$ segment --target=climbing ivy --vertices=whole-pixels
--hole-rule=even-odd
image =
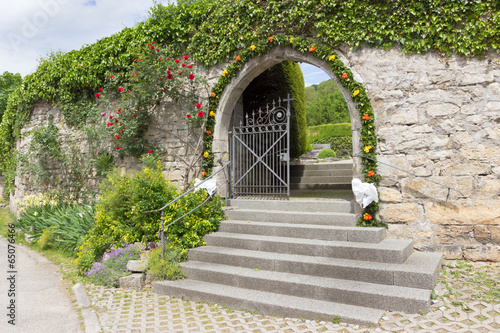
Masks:
[[[67,53],[52,53],[41,60],[37,71],[25,77],[21,86],[10,96],[0,129],[0,171],[5,177],[7,192],[12,191],[15,167],[15,138],[19,138],[21,129],[30,118],[34,105],[41,100],[59,106],[69,124],[75,126],[85,122],[87,115],[80,108],[71,106],[92,99],[96,88],[104,85],[107,73],[125,74],[135,58],[135,49],[154,39],[167,44],[174,55],[186,52],[200,64],[207,67],[226,61],[238,53],[242,59],[265,54],[271,46],[261,47],[262,41],[273,35],[278,44],[284,45],[290,35],[299,38],[293,48],[306,53],[311,43],[331,48],[347,45],[355,49],[364,46],[386,48],[399,46],[404,53],[423,53],[433,50],[445,57],[454,53],[468,57],[486,57],[491,49],[498,53],[500,46],[500,2],[480,0],[372,0],[368,1],[304,0],[178,0],[176,4],[156,4],[151,8],[149,17],[132,28],[126,28],[114,35],[99,40],[95,43]],[[363,144],[374,147],[366,154],[374,156],[376,139],[369,131],[369,126],[373,126],[371,110],[367,110],[371,120],[362,128]],[[363,88],[359,85],[360,94],[356,101],[360,110],[369,103]],[[228,68],[229,75],[234,75],[244,65],[242,61]],[[221,79],[214,92],[218,97],[229,77]],[[205,167],[213,162],[211,156],[203,161]],[[253,52],[247,48],[252,43],[258,47]],[[376,165],[364,164],[370,170]],[[338,75],[338,67],[333,72]],[[212,116],[209,123],[215,121]]]

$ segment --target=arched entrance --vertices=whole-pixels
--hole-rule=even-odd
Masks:
[[[324,61],[317,58],[310,54],[302,53],[290,48],[282,47],[277,47],[272,49],[269,53],[263,56],[253,58],[247,62],[237,76],[233,77],[230,84],[227,85],[221,95],[216,114],[216,123],[214,129],[214,137],[212,149],[215,159],[215,161],[226,162],[230,160],[229,141],[230,133],[232,129],[232,118],[234,110],[238,107],[238,103],[242,94],[248,85],[258,76],[266,70],[277,64],[287,60],[299,62],[305,62],[320,68],[326,73],[336,82],[346,101],[349,110],[353,140],[353,150],[354,154],[353,159],[353,176],[357,178],[362,178],[362,173],[363,167],[360,156],[355,153],[361,151],[359,139],[360,135],[361,123],[358,111],[351,97],[351,94],[341,85],[328,64]]]

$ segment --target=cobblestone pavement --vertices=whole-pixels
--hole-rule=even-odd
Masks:
[[[365,327],[351,324],[315,321],[295,318],[286,318],[260,315],[253,312],[229,309],[215,304],[198,303],[156,294],[147,290],[142,292],[97,286],[90,284],[86,285],[87,292],[104,332],[402,332],[500,332],[500,263],[472,263],[460,261],[446,261],[440,274],[440,279],[436,287],[430,311],[422,314],[407,314],[399,312],[386,312],[377,327]]]

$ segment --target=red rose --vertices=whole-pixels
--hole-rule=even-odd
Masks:
[[[192,115],[188,114],[186,115],[187,119],[191,118],[191,116]]]
[[[161,81],[164,79],[161,77],[158,79]]]
[[[98,93],[96,93],[96,98],[100,98],[100,94]]]
[[[180,62],[178,58],[177,60],[176,58],[175,63],[179,63]]]
[[[153,150],[149,150],[148,152],[149,154],[153,153]]]
[[[197,110],[198,109],[201,108],[201,104],[199,103],[197,104],[196,105]]]
[[[161,61],[162,59],[160,56],[158,60]]]
[[[167,74],[171,74],[171,71],[169,70],[167,70]]]
[[[113,79],[115,77],[112,75],[110,75],[110,79]]]
[[[184,57],[185,61],[186,60],[189,58],[186,54]]]
[[[102,88],[99,88],[99,92],[102,92]]]
[[[173,78],[172,74],[170,74],[166,77],[169,79],[173,79]]]
[[[187,65],[184,63],[183,62],[181,66],[184,67]]]
[[[116,150],[119,150],[121,148],[118,146],[117,145]]]
[[[158,48],[155,50],[158,52],[161,50]]]
[[[110,116],[109,115],[109,119],[112,119],[114,117]]]
[[[121,109],[120,107],[117,111],[119,111],[117,112],[121,111]]]
[[[189,74],[188,78],[192,80],[193,78],[194,80],[194,76],[195,77],[193,73],[192,73],[190,74]]]
[[[152,41],[152,44],[155,44],[155,41]]]
[[[118,88],[119,92],[123,92],[123,88],[121,87]]]
[[[201,110],[199,113],[198,111],[198,116],[201,117],[205,116],[204,115],[204,114]]]
[[[155,46],[151,45],[151,49],[154,49],[154,47]]]
[[[116,139],[120,139],[120,136],[118,135],[117,134]]]
[[[136,114],[133,114],[133,117],[136,117]]]
[[[194,66],[191,64],[186,67],[191,68]]]

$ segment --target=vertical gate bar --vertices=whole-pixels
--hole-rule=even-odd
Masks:
[[[235,195],[235,186],[236,178],[235,167],[236,163],[235,162],[237,161],[235,153],[235,144],[236,146],[235,140],[236,130],[233,126],[232,143],[232,149],[231,166],[233,173],[232,171],[232,176],[233,178],[231,183],[232,191],[232,195]]]
[[[287,175],[287,185],[286,183],[287,189],[287,197],[291,196],[290,195],[290,114],[291,116],[290,107],[290,94],[288,94],[287,97],[287,124],[286,128],[287,134],[286,133],[287,143],[287,156],[288,154],[286,171]]]

